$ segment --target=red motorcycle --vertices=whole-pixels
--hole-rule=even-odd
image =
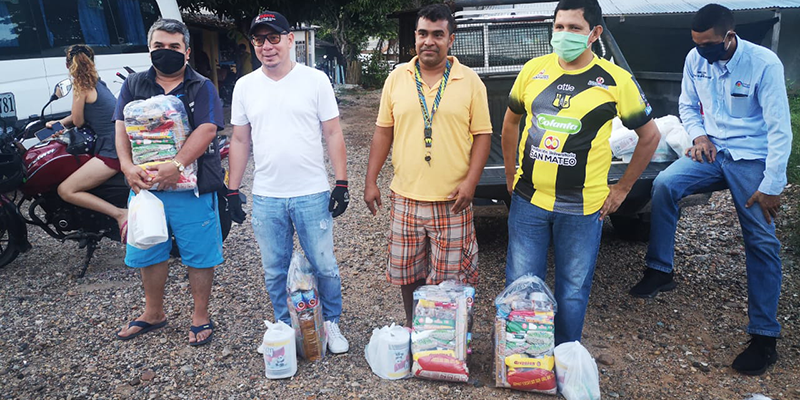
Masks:
[[[85,248],[86,252],[78,278],[84,276],[95,251],[104,237],[114,241],[121,241],[117,224],[114,219],[103,214],[76,206],[64,201],[58,195],[56,187],[92,157],[87,154],[74,155],[67,152],[67,143],[62,139],[46,139],[56,132],[45,127],[44,111],[52,102],[65,96],[71,91],[72,83],[67,79],[57,84],[53,94],[43,109],[38,119],[29,123],[22,129],[16,129],[4,119],[0,136],[0,268],[14,261],[18,255],[31,249],[27,236],[27,225],[38,226],[49,235],[63,242],[69,240],[78,243],[79,248]],[[129,190],[123,173],[119,173],[89,192],[120,208],[126,208]],[[227,237],[231,224],[225,193],[217,193],[223,240]],[[177,256],[177,247],[173,242],[173,254]],[[221,150],[221,155],[228,152]],[[67,138],[71,135],[61,134]]]

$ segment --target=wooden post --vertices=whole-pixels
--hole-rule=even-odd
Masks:
[[[772,37],[771,50],[777,54],[778,52],[779,39],[780,35],[781,17],[781,13],[780,9],[775,9],[774,16],[778,18],[778,20],[773,26],[773,32]]]

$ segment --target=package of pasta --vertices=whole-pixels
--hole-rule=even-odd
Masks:
[[[428,285],[419,287],[414,293],[413,329],[411,334],[412,366],[412,374],[417,377],[438,380],[458,382],[466,382],[470,376],[466,358],[470,352],[469,348],[472,308],[475,297],[475,288],[453,281],[445,281],[438,285]]]
[[[325,330],[322,306],[319,301],[318,285],[310,263],[302,253],[295,252],[292,257],[287,277],[287,301],[291,319],[291,324],[295,331],[297,345],[299,354],[304,358],[311,361],[321,360],[325,357],[327,344],[327,335]]]
[[[525,391],[542,393],[555,395],[557,390],[556,376],[554,372],[554,319],[557,308],[556,300],[547,286],[538,276],[526,275],[517,279],[495,298],[496,311],[495,324],[495,361],[494,370],[496,386]]]
[[[138,100],[128,103],[123,110],[126,132],[131,142],[131,150],[133,163],[145,169],[152,178],[158,174],[155,169],[149,168],[145,165],[153,166],[152,163],[167,162],[173,160],[180,150],[191,131],[186,111],[183,102],[173,95],[158,95],[145,100]],[[194,190],[197,186],[197,170],[196,161],[190,165],[186,165],[177,185],[169,190]],[[159,190],[155,185],[152,189]]]

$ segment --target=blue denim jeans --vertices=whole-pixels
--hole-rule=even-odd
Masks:
[[[779,257],[780,243],[776,236],[774,223],[767,224],[758,202],[747,209],[745,203],[757,190],[763,178],[765,163],[761,160],[733,160],[728,152],[723,150],[717,154],[715,161],[699,163],[688,157],[682,157],[658,175],[653,184],[652,199],[651,232],[646,261],[647,267],[664,272],[671,272],[674,264],[674,240],[679,214],[678,201],[687,195],[700,191],[713,184],[725,183],[729,188],[742,230],[745,246],[748,289],[748,313],[750,321],[747,329],[748,333],[774,337],[779,336],[781,327],[776,318],[782,278],[781,261]]]
[[[275,319],[290,324],[290,319],[287,302],[286,280],[293,250],[293,236],[296,229],[301,247],[314,269],[318,282],[318,289],[324,317],[326,321],[338,322],[342,309],[341,280],[333,249],[333,219],[328,209],[329,191],[291,198],[276,198],[253,195],[252,226],[259,245],[265,277],[266,288],[273,306]]]
[[[555,345],[571,341],[580,341],[602,232],[602,222],[599,218],[599,213],[583,216],[547,211],[530,203],[515,193],[512,197],[508,220],[508,231],[509,239],[506,269],[506,287],[525,274],[533,274],[544,280],[546,276],[548,249],[552,239],[554,245],[555,267],[555,283],[554,294],[557,304],[557,312],[555,318]]]

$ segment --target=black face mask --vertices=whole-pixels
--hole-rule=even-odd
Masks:
[[[153,65],[156,69],[164,74],[171,75],[179,71],[186,63],[185,58],[185,54],[180,52],[168,49],[158,49],[151,52],[151,60]]]
[[[724,37],[722,42],[716,44],[703,47],[698,46],[696,47],[699,55],[707,60],[709,64],[711,64],[722,59],[727,52],[730,45],[730,41],[726,46],[725,40],[730,32],[730,30]]]

